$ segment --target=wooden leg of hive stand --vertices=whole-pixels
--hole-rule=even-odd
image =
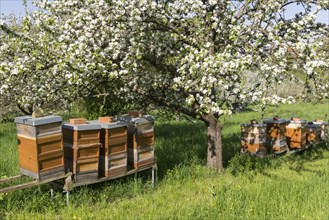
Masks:
[[[155,188],[155,167],[152,167],[151,171],[152,179],[152,186],[154,190]]]
[[[50,197],[53,198],[54,194],[54,189],[52,187],[50,190]]]
[[[66,203],[68,207],[69,205],[69,200],[70,192],[68,189],[66,192]]]
[[[65,193],[66,191],[66,201],[68,207],[69,205],[69,201],[70,191],[73,190],[74,184],[73,186],[72,178],[72,174],[66,178],[65,181],[64,187],[63,188]]]

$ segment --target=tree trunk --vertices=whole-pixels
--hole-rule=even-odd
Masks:
[[[210,167],[214,168],[220,171],[223,169],[222,152],[222,147],[221,130],[221,126],[218,120],[213,114],[209,113],[204,119],[205,123],[207,127],[207,140],[208,144],[207,153],[207,166]]]

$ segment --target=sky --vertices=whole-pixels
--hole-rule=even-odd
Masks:
[[[0,0],[0,17],[5,16],[10,14],[14,14],[17,16],[24,16],[25,14],[24,8],[22,2],[24,1],[20,0]],[[303,6],[291,5],[287,8],[287,10],[285,14],[286,18],[291,18],[295,14],[301,11],[302,7]],[[317,17],[317,21],[324,23],[328,25],[329,25],[329,11],[321,11]],[[27,0],[28,4],[28,9],[32,11],[37,9],[32,4],[32,0]]]

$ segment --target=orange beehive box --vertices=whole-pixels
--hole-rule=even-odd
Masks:
[[[100,132],[101,128],[100,125],[86,124],[79,124],[75,125],[71,124],[63,124],[62,129],[63,127],[64,149],[65,165],[66,169],[71,171],[74,176],[75,182],[81,182],[93,180],[99,179],[98,178],[99,156],[101,143],[100,142]]]
[[[266,153],[267,149],[266,148],[266,125],[262,124],[250,123],[252,124],[241,124],[241,143],[242,151],[244,152],[257,153],[261,152]]]
[[[33,118],[30,116],[24,116],[15,118],[18,142],[18,151],[20,170],[22,174],[41,180],[65,174],[64,164],[63,149],[62,129],[61,131],[62,118],[58,116],[48,116],[37,118]]]
[[[127,172],[127,159],[128,161],[127,154],[127,127],[126,123],[110,120],[113,122],[104,122],[103,118],[98,121],[90,121],[91,124],[98,124],[102,127],[100,139],[102,144],[102,148],[100,150],[100,158],[99,171],[100,177],[112,177],[125,175]]]
[[[306,148],[306,130],[305,125],[306,127],[306,121],[298,118],[293,118],[288,124],[286,127],[286,131],[285,133],[287,141],[288,147],[291,149],[302,149]]]
[[[128,129],[128,163],[136,169],[150,167],[155,164],[154,155],[154,116],[147,115],[140,117],[131,117],[127,115],[120,118],[119,120],[127,123]]]
[[[263,123],[266,124],[266,131],[267,139],[266,144],[268,148],[273,150],[275,152],[279,153],[288,150],[287,144],[286,142],[286,138],[285,134],[287,121],[283,119],[274,118],[272,119],[267,119],[263,120]]]

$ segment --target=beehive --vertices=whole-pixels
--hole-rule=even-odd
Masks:
[[[285,134],[287,121],[283,119],[267,119],[263,120],[263,123],[266,124],[266,134],[267,138],[266,139],[266,143],[267,147],[275,152],[279,153],[287,150],[288,149],[286,141],[286,137]]]
[[[321,120],[316,120],[312,122],[314,123],[313,124],[321,125],[320,126],[320,140],[321,142],[325,142],[329,141],[328,124],[329,123]]]
[[[308,143],[313,144],[317,144],[322,142],[326,142],[329,140],[328,137],[328,122],[327,122],[320,120],[316,120],[312,122],[310,122],[306,125],[307,141]]]
[[[18,151],[20,171],[22,174],[41,180],[65,174],[63,153],[62,132],[61,126],[62,124],[62,118],[58,116],[48,116],[37,118],[32,118],[31,116],[15,117],[16,129],[17,127]]]
[[[94,124],[75,124],[75,125],[66,123],[62,125],[63,131],[64,145],[64,149],[65,165],[66,169],[72,172],[74,176],[75,182],[82,182],[87,181],[99,179],[98,178],[99,154],[101,145],[100,140],[100,132],[101,128],[100,125]]]
[[[294,118],[288,122],[288,124],[286,127],[286,131],[285,133],[288,146],[291,149],[302,149],[306,148],[306,130],[305,125],[306,127],[306,121],[298,118]]]
[[[119,118],[119,120],[127,123],[128,129],[128,164],[132,166],[136,169],[142,168],[149,167],[153,166],[155,162],[154,157],[154,117],[149,115],[138,117],[131,117],[127,115]]]
[[[321,124],[315,124],[312,122],[310,122],[305,126],[306,130],[306,136],[307,144],[310,144],[315,145],[321,142]]]
[[[100,152],[99,173],[101,177],[109,177],[120,176],[126,174],[127,172],[127,127],[126,123],[121,122],[113,121],[113,118],[107,118],[103,117],[96,121],[89,122],[93,124],[98,124],[102,127],[100,139],[102,144],[102,149],[101,147]]]
[[[257,153],[262,152],[266,153],[267,149],[266,148],[266,125],[264,124],[256,124],[250,123],[252,124],[241,124],[241,141],[242,151],[244,152]]]

